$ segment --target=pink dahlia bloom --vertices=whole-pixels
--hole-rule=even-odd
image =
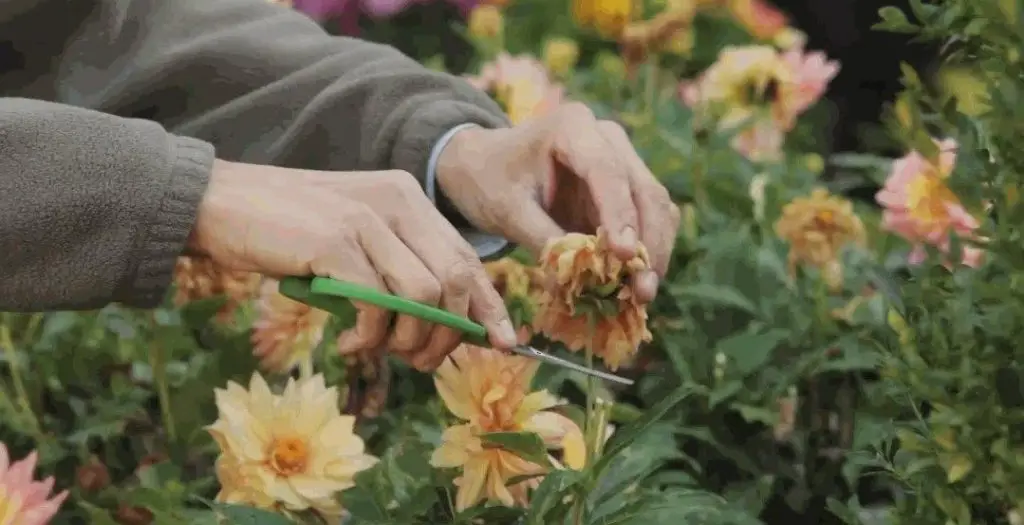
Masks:
[[[920,264],[926,256],[925,245],[933,245],[946,254],[950,248],[949,235],[951,231],[966,239],[976,239],[974,232],[979,226],[979,222],[964,207],[945,183],[955,166],[957,143],[952,139],[937,141],[940,151],[939,161],[937,166],[916,151],[912,151],[905,156],[895,161],[884,187],[876,196],[877,202],[883,206],[882,228],[897,234],[915,245],[908,260],[912,264]],[[971,246],[965,246],[960,260],[964,264],[975,268],[981,263],[983,251]]]
[[[798,117],[823,96],[829,83],[839,72],[839,64],[820,52],[807,52],[800,45],[783,51],[767,45],[727,47],[720,52],[717,60],[695,80],[682,82],[679,87],[679,94],[682,101],[700,114],[715,116],[720,128],[730,129],[741,124],[746,124],[733,139],[732,147],[748,158],[755,161],[774,161],[781,157],[785,136],[796,124]]]
[[[34,481],[33,476],[37,461],[37,455],[34,451],[24,459],[11,463],[6,445],[0,442],[0,523],[14,525],[45,525],[52,519],[69,493],[65,490],[50,499],[50,495],[54,485],[54,478],[50,477],[42,481]]]
[[[309,15],[314,18],[321,19],[333,17],[345,17],[345,15],[357,15],[361,12],[375,18],[388,18],[406,9],[412,5],[429,3],[433,0],[293,0],[292,4],[294,8]],[[481,0],[444,0],[458,7],[464,16]]]

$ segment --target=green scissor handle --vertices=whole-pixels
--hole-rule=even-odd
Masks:
[[[373,288],[349,282],[323,277],[284,277],[279,284],[279,291],[282,295],[341,317],[354,316],[355,308],[351,301],[357,301],[377,306],[397,313],[409,315],[435,324],[439,324],[462,332],[464,341],[481,346],[489,346],[487,328],[469,319],[438,308],[383,292]]]

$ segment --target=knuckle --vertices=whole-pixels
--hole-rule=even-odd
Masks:
[[[430,278],[417,278],[410,284],[408,294],[409,298],[418,302],[436,305],[440,300],[442,293],[442,288],[436,279]]]
[[[572,101],[564,104],[560,107],[566,117],[572,119],[589,120],[593,118],[593,115],[589,107],[584,103],[576,101]]]
[[[445,273],[443,280],[443,287],[450,292],[463,292],[468,289],[470,281],[478,274],[483,273],[482,265],[470,258],[462,255],[449,265]]]
[[[597,125],[599,130],[607,136],[616,138],[628,141],[628,132],[619,123],[608,120],[600,120]]]
[[[391,188],[400,195],[413,195],[423,193],[419,182],[411,173],[401,170],[387,170],[381,175],[388,181]]]

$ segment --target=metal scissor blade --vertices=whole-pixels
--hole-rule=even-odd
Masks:
[[[596,370],[559,358],[536,349],[530,346],[521,345],[512,348],[512,352],[525,357],[537,359],[560,367],[570,369],[588,375],[625,385],[633,385],[635,381],[612,374]]]

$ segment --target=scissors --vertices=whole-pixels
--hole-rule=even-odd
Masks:
[[[412,316],[434,324],[438,324],[463,332],[463,341],[480,346],[489,347],[487,328],[465,317],[437,308],[354,283],[322,277],[284,277],[279,284],[279,292],[288,298],[342,317],[354,316],[357,310],[351,301],[367,303],[395,312]],[[519,345],[510,350],[516,354],[595,377],[625,385],[632,385],[634,381],[623,377],[589,368],[551,355],[526,345]]]

